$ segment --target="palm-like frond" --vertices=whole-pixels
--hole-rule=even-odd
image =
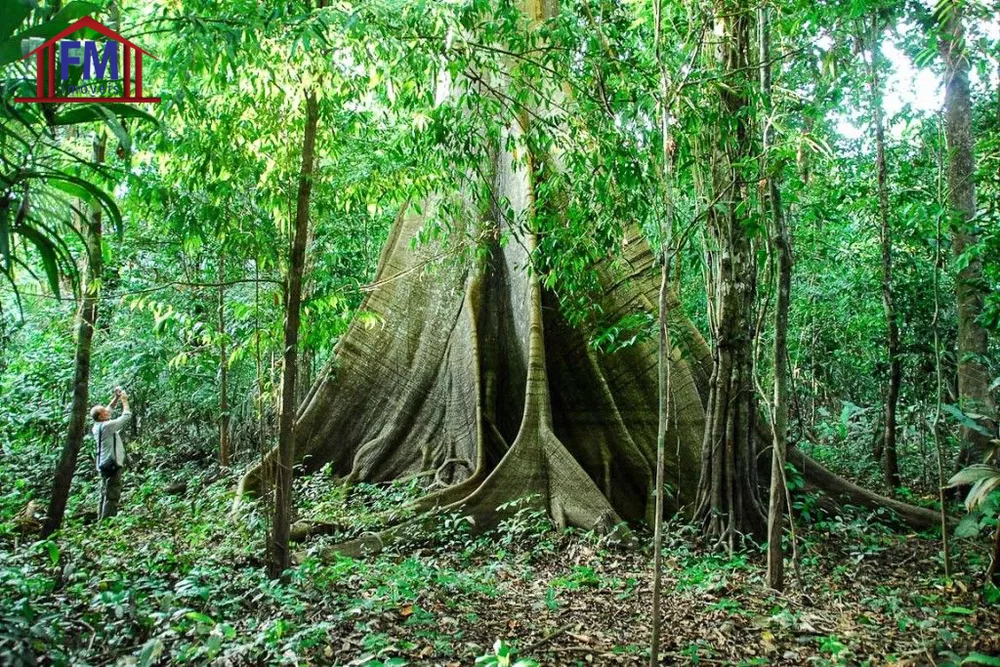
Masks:
[[[0,272],[15,289],[15,266],[37,278],[36,266],[42,269],[50,289],[58,296],[62,279],[69,279],[75,290],[78,286],[78,273],[73,249],[82,247],[83,235],[78,223],[90,215],[89,209],[100,210],[120,234],[123,229],[122,215],[113,197],[100,184],[108,180],[107,167],[96,164],[65,146],[66,127],[96,122],[105,124],[127,151],[131,146],[124,119],[155,121],[148,113],[127,105],[90,103],[67,105],[17,104],[13,98],[33,93],[33,67],[21,59],[27,47],[38,41],[50,38],[79,18],[100,11],[100,6],[80,0],[69,3],[52,17],[42,16],[39,10],[20,0],[0,0],[0,171]]]

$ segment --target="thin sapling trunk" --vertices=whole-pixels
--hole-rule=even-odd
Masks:
[[[220,249],[218,259],[218,325],[219,347],[220,386],[219,407],[220,412],[219,429],[219,463],[222,468],[228,467],[230,458],[229,429],[228,384],[228,364],[226,338],[225,299],[225,253]]]
[[[772,458],[767,526],[768,554],[767,584],[773,589],[782,590],[784,586],[784,556],[782,547],[784,516],[784,505],[786,501],[785,464],[787,453],[787,442],[789,403],[788,374],[788,327],[792,265],[792,252],[777,179],[778,168],[768,165],[767,153],[772,143],[771,109],[772,105],[768,11],[763,5],[757,9],[761,92],[765,112],[763,120],[762,153],[763,177],[766,181],[765,197],[773,228],[772,242],[777,258],[777,294],[775,314],[775,331],[773,349],[774,383],[772,413]]]
[[[649,666],[654,667],[659,664],[662,584],[663,501],[665,469],[667,428],[669,419],[670,371],[669,292],[670,260],[672,249],[673,205],[671,192],[672,178],[672,158],[669,111],[668,106],[668,77],[661,50],[662,12],[662,0],[658,0],[654,5],[655,17],[655,32],[654,41],[660,81],[659,92],[659,112],[661,129],[660,184],[663,195],[663,208],[660,227],[660,265],[661,270],[658,300],[658,421],[655,482],[653,592],[652,607],[652,633]]]
[[[295,224],[286,288],[286,312],[284,330],[284,345],[279,423],[278,462],[275,478],[275,496],[269,573],[272,578],[280,577],[290,565],[289,541],[292,506],[292,472],[295,456],[295,435],[296,381],[303,273],[305,264],[306,244],[309,232],[309,206],[312,187],[315,142],[318,119],[318,104],[315,95],[311,93],[306,97],[306,115],[296,207]]]
[[[900,486],[896,440],[897,430],[897,411],[902,377],[899,330],[893,296],[893,281],[892,272],[893,254],[890,221],[881,79],[880,74],[881,61],[880,36],[877,21],[873,21],[870,37],[871,42],[870,81],[871,103],[876,144],[876,163],[881,264],[882,277],[881,292],[887,327],[887,338],[888,374],[885,398],[882,441],[875,453],[880,453],[886,484],[893,488]]]

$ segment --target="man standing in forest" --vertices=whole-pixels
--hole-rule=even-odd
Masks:
[[[99,520],[116,515],[121,492],[121,473],[124,463],[124,446],[120,431],[132,419],[127,394],[119,387],[115,387],[114,396],[108,406],[96,405],[92,408],[90,413],[94,422],[93,433],[97,448],[97,468],[102,477],[102,491],[99,512]],[[123,411],[118,418],[111,420],[111,411],[120,399]]]

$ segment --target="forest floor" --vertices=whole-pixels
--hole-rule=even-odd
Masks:
[[[588,533],[554,530],[543,515],[523,507],[496,532],[478,537],[461,515],[440,516],[434,528],[375,556],[357,560],[329,554],[330,543],[375,526],[417,491],[414,487],[362,485],[347,493],[320,475],[300,483],[298,499],[303,512],[352,528],[300,545],[299,562],[284,585],[263,576],[264,508],[250,504],[231,517],[232,480],[189,476],[186,490],[166,493],[176,475],[153,468],[126,481],[122,515],[99,525],[91,523],[95,483],[82,468],[67,527],[51,542],[24,535],[14,516],[33,496],[27,482],[0,492],[0,664],[201,664],[466,665],[493,651],[495,642],[542,665],[644,664],[648,659],[651,576],[649,536],[640,536],[638,548],[610,543]],[[799,522],[802,581],[792,578],[786,594],[766,590],[760,549],[729,557],[705,548],[690,525],[670,523],[665,553],[664,664],[873,664],[1000,664],[1000,614],[998,600],[983,600],[979,582],[987,560],[985,545],[967,539],[955,542],[955,577],[943,578],[938,542],[930,535],[897,533],[862,513],[834,517],[814,515]],[[0,458],[0,479],[18,479],[10,457]],[[153,461],[158,453],[145,451],[138,458]]]

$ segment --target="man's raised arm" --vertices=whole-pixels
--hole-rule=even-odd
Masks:
[[[132,417],[127,395],[123,390],[118,395],[120,398],[122,406],[122,413],[118,418],[105,422],[103,427],[106,432],[109,428],[112,432],[116,432],[126,425],[130,421]]]

